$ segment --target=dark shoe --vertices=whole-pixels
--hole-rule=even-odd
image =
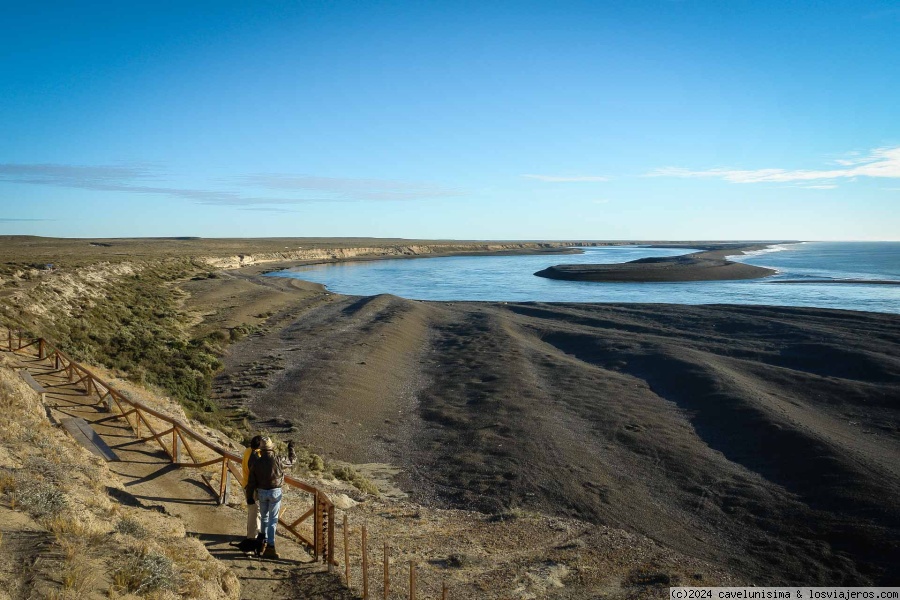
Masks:
[[[266,546],[261,557],[269,559],[279,559],[279,555],[278,555],[274,546]]]

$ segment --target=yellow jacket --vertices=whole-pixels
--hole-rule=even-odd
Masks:
[[[242,486],[246,488],[248,482],[250,469],[249,464],[250,459],[251,455],[255,453],[257,458],[260,456],[259,450],[254,450],[248,447],[244,451],[242,459]]]

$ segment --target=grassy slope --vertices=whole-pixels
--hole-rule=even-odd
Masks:
[[[175,287],[176,282],[205,274],[199,267],[184,258],[151,261],[77,268],[44,276],[36,285],[11,296],[0,308],[6,322],[24,325],[26,329],[50,339],[76,359],[103,365],[121,372],[131,380],[158,386],[182,402],[195,414],[215,410],[208,400],[210,376],[220,366],[217,358],[227,337],[221,331],[197,338],[190,335],[188,318],[179,305],[184,294]]]
[[[154,512],[127,507],[113,501],[107,491],[122,485],[101,460],[93,456],[48,421],[38,398],[10,368],[13,358],[3,354],[0,358],[0,528],[4,533],[0,541],[0,597],[82,598],[125,597],[135,593],[153,598],[237,599],[240,586],[235,577],[210,556],[200,541],[186,535],[180,520]]]

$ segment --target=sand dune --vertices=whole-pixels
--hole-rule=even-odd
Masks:
[[[624,263],[606,264],[562,264],[549,267],[535,273],[536,276],[560,280],[604,282],[672,282],[742,280],[762,278],[775,274],[776,270],[730,261],[726,257],[747,251],[765,248],[765,245],[753,244],[717,244],[704,246],[701,251],[681,256],[643,258]]]
[[[271,331],[236,344],[216,385],[222,402],[244,403],[266,423],[300,428],[299,436],[332,457],[361,462],[381,461],[401,467],[400,486],[425,503],[498,512],[517,506],[631,529],[687,554],[714,561],[756,583],[827,584],[900,583],[900,365],[900,318],[888,315],[814,309],[737,306],[427,303],[385,296],[358,298],[324,294],[308,311],[275,315]],[[276,365],[265,372],[264,387],[233,387],[247,369]]]

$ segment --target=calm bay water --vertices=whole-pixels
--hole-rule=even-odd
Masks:
[[[656,302],[694,304],[727,303],[817,307],[900,313],[900,286],[867,284],[772,283],[777,280],[798,279],[843,279],[900,280],[900,242],[864,243],[848,242],[834,243],[818,242],[779,246],[763,252],[734,259],[750,264],[778,269],[778,275],[766,279],[726,282],[641,283],[606,283],[557,281],[534,276],[534,272],[556,264],[620,263],[651,256],[672,256],[687,253],[692,250],[637,247],[586,248],[583,254],[563,255],[487,256],[383,260],[306,266],[271,274],[321,283],[333,292],[351,295],[373,295],[387,293],[411,299],[454,301],[627,302]]]

